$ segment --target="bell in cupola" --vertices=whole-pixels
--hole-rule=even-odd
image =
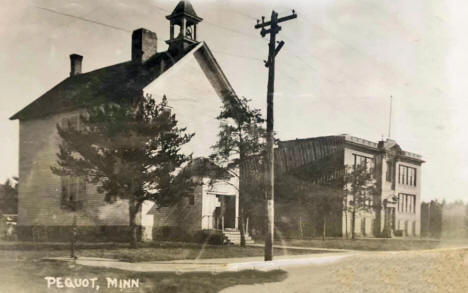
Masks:
[[[192,4],[188,1],[180,1],[175,8],[171,14],[165,17],[170,21],[170,39],[165,42],[169,45],[169,51],[175,51],[178,53],[182,53],[188,48],[193,45],[198,43],[197,36],[197,26],[203,19],[198,16],[194,10]]]

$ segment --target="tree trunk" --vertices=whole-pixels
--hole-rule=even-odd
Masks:
[[[299,216],[299,233],[300,239],[303,239],[304,238],[303,231],[302,222],[302,218],[303,217]]]
[[[248,236],[249,232],[249,218],[250,217],[246,216],[246,227],[245,225],[246,229],[245,227],[245,232]]]
[[[238,196],[239,206],[239,217],[238,221],[239,221],[238,225],[240,230],[240,246],[242,247],[246,247],[245,232],[245,206],[244,204],[246,199],[243,197],[245,197],[244,190],[244,182],[245,178],[244,177],[243,166],[239,165],[239,192]],[[240,161],[243,162],[245,160],[243,147],[239,148],[240,152]],[[239,135],[240,142],[241,146],[242,146],[243,142],[242,137],[243,136]],[[241,131],[239,131],[240,135]]]
[[[137,206],[133,197],[133,195],[129,200],[129,218],[130,224],[129,222],[130,230],[130,240],[129,238],[131,248],[137,248],[137,229],[136,220],[137,210]]]
[[[351,232],[352,240],[356,239],[355,238],[355,207],[353,206],[352,214],[352,218],[351,221],[352,219],[351,227],[352,231]]]
[[[346,239],[349,239],[348,230],[348,211],[346,206],[345,213],[345,227]]]
[[[325,241],[326,233],[326,215],[324,215],[323,220],[322,236],[322,240]]]
[[[242,247],[246,247],[245,232],[245,221],[244,208],[242,207],[240,207],[240,211],[239,212],[240,216],[239,219],[240,237],[240,246]]]

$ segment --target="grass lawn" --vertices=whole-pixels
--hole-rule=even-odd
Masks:
[[[0,292],[32,292],[36,293],[65,292],[149,292],[176,293],[217,292],[224,288],[240,284],[246,284],[276,282],[283,280],[287,274],[283,271],[260,272],[256,271],[245,271],[237,273],[221,273],[217,274],[205,273],[186,273],[182,274],[170,273],[147,273],[129,272],[118,270],[80,266],[69,263],[55,262],[44,262],[32,259],[24,261],[0,260]],[[48,288],[45,277],[75,278],[79,280],[97,278],[95,284],[100,286],[98,291],[96,286],[92,289],[90,280],[87,288],[57,288],[55,284]],[[138,280],[138,288],[129,288],[121,289],[108,286],[106,278],[131,279]]]
[[[204,245],[188,243],[162,242],[156,242],[152,243],[142,243],[138,249],[133,249],[129,248],[128,244],[119,243],[111,244],[78,244],[76,255],[80,256],[108,258],[131,262],[154,261],[164,261],[190,259],[227,258],[240,257],[263,256],[265,249],[258,247],[248,247],[242,248],[238,246],[226,246]],[[66,243],[57,244],[51,243],[18,243],[0,245],[0,258],[12,260],[18,260],[39,259],[45,257],[69,256],[70,245]],[[308,250],[297,250],[275,249],[275,255],[311,254],[315,252]]]
[[[285,245],[305,247],[325,248],[336,249],[364,250],[375,251],[411,250],[432,249],[440,246],[440,240],[418,239],[394,239],[396,238],[386,239],[379,238],[371,239],[354,239],[356,240],[336,238],[338,239],[325,239],[325,241],[318,239],[306,239],[302,240],[298,239],[288,239],[274,242],[278,245]]]
[[[19,243],[0,243],[0,292],[88,292],[98,292],[95,288],[57,288],[55,284],[48,288],[46,277],[76,278],[80,280],[87,279],[91,287],[91,278],[97,278],[94,284],[99,285],[99,292],[187,292],[217,292],[224,288],[240,284],[248,284],[272,282],[278,282],[286,278],[287,273],[283,271],[260,272],[256,271],[230,272],[214,274],[210,273],[151,273],[129,272],[121,270],[82,266],[71,263],[41,261],[41,258],[48,256],[69,256],[69,243]],[[244,248],[229,246],[217,246],[167,242],[143,244],[137,249],[130,249],[127,244],[118,243],[84,244],[79,244],[77,252],[78,256],[88,256],[112,258],[130,261],[174,260],[181,259],[235,257],[263,255],[263,249],[250,247]],[[123,289],[107,287],[107,278],[127,280],[132,279],[139,281],[139,287]],[[296,250],[287,253],[298,253]]]

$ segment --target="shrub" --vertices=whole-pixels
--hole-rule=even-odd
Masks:
[[[398,237],[402,237],[403,235],[403,230],[395,230],[394,233],[394,235]]]
[[[183,229],[179,227],[175,226],[165,226],[161,227],[155,228],[153,230],[153,240],[174,241],[180,241],[187,242],[194,241],[191,239],[193,239],[192,235]]]
[[[222,245],[227,244],[227,239],[223,232],[218,230],[202,230],[195,233],[194,237],[194,241],[198,243],[204,243],[216,245]]]

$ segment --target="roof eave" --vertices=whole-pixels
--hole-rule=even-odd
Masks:
[[[206,50],[209,61],[212,62],[218,74],[217,76],[220,77],[220,80],[229,93],[230,94],[236,95],[234,88],[233,88],[228,79],[221,68],[221,67],[215,57],[211,50],[209,48],[207,44],[203,41],[202,43],[202,47]]]

